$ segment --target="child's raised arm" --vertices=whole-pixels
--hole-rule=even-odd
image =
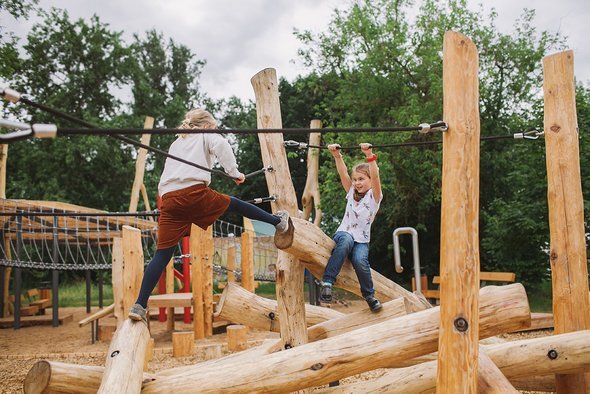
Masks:
[[[370,173],[371,179],[371,186],[375,200],[377,203],[380,201],[382,193],[381,186],[379,170],[378,166],[376,161],[377,157],[372,151],[372,145],[368,143],[361,143],[360,146],[362,151],[365,155],[366,159],[369,164]]]
[[[343,160],[340,150],[339,151],[340,145],[338,144],[329,144],[328,147],[335,160],[336,167],[340,177],[342,185],[347,193],[352,186],[352,182],[348,173],[347,167]]]

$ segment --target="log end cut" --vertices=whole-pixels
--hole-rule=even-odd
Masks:
[[[23,385],[23,389],[24,393],[29,394],[34,393],[32,394],[42,393],[48,387],[51,377],[51,368],[50,363],[44,360],[42,360],[35,363],[31,368],[27,374],[24,381]]]
[[[282,233],[275,233],[274,240],[275,246],[279,249],[287,249],[292,245],[294,236],[294,228],[293,221],[289,217],[289,226],[286,232]]]

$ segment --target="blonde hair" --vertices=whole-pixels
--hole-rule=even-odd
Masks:
[[[204,109],[200,108],[195,108],[186,113],[185,118],[179,126],[180,129],[212,129],[217,128],[217,122],[210,112]],[[178,134],[179,136],[184,138],[188,134]]]
[[[360,163],[356,165],[355,165],[352,170],[353,174],[355,172],[361,173],[365,175],[371,179],[370,168],[368,163]]]

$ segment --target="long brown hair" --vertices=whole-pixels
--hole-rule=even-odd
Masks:
[[[371,179],[370,168],[368,163],[360,163],[356,165],[352,168],[352,173],[356,172],[361,173],[365,175],[370,179]],[[355,188],[354,191],[354,200],[358,202],[359,201],[366,195],[366,191],[365,193],[359,193]]]

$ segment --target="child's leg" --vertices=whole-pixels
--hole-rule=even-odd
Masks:
[[[327,263],[323,277],[323,282],[327,283],[334,284],[339,273],[347,257],[353,248],[354,244],[354,240],[351,234],[343,231],[340,231],[335,234],[334,239],[336,245]]]
[[[355,243],[351,253],[351,262],[359,280],[362,296],[366,297],[374,294],[373,281],[372,282],[371,270],[368,257],[369,255],[369,243]]]
[[[149,297],[152,291],[156,285],[162,273],[163,273],[173,254],[176,246],[170,247],[171,248],[157,250],[152,259],[145,270],[138,298],[136,303],[141,305],[144,308],[146,308]]]
[[[258,207],[252,204],[243,201],[237,198],[232,196],[230,202],[229,206],[226,212],[235,212],[241,215],[251,219],[257,220],[271,224],[274,226],[278,225],[281,221],[281,217],[270,214]]]

